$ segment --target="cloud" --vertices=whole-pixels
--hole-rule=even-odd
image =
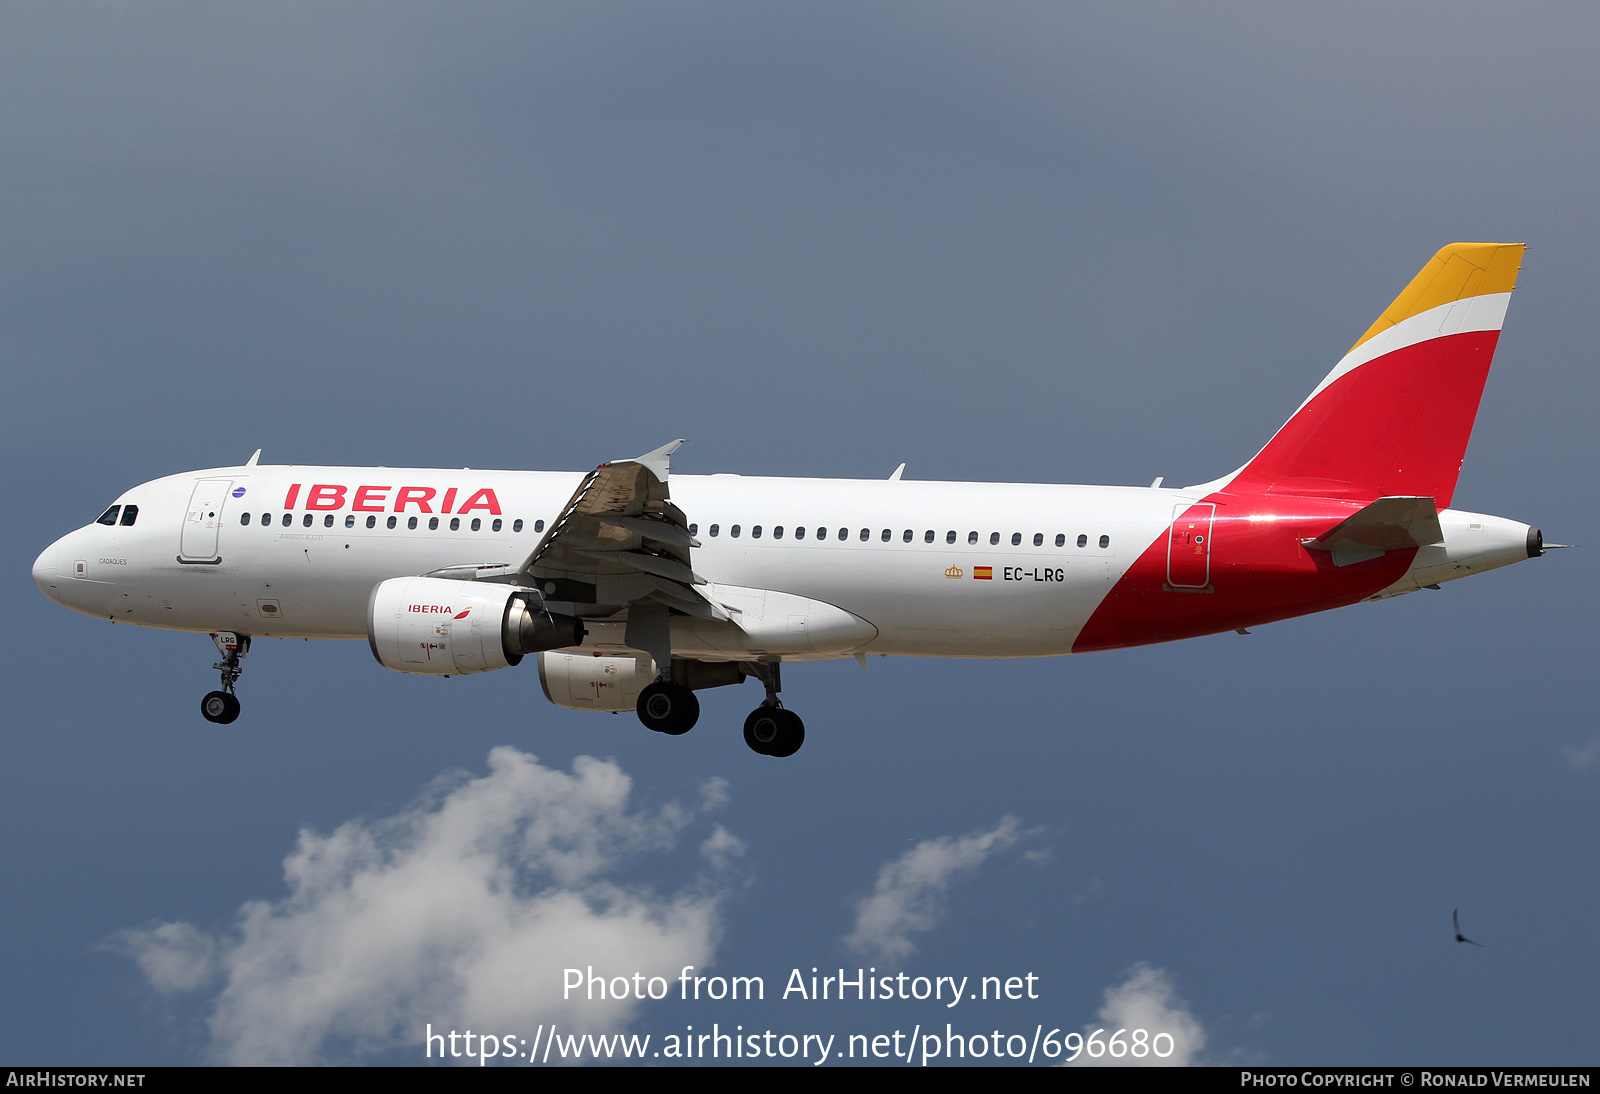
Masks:
[[[368,1055],[409,1045],[422,1052],[424,1028],[490,1031],[530,1038],[542,1022],[600,1034],[626,1028],[640,1004],[635,1000],[563,998],[563,969],[593,967],[596,975],[676,977],[683,965],[710,965],[720,930],[719,903],[728,879],[713,875],[670,897],[622,885],[612,878],[626,856],[667,852],[696,813],[671,804],[653,813],[630,810],[631,780],[613,763],[580,756],[570,774],[544,767],[532,756],[504,746],[490,753],[488,775],[441,780],[423,799],[391,819],[349,822],[327,836],[304,830],[285,863],[286,897],[244,905],[232,930],[214,935],[182,922],[122,932],[112,943],[135,959],[152,987],[165,994],[214,986],[209,1026],[215,1057],[236,1064],[297,1064],[328,1060],[332,1054]],[[719,826],[701,846],[714,868],[723,868],[743,845]],[[703,790],[706,804],[726,798],[720,782]]]
[[[1126,1030],[1122,1041],[1130,1043],[1137,1030],[1145,1030],[1148,1036],[1144,1043],[1163,1050],[1167,1047],[1164,1037],[1156,1044],[1157,1035],[1164,1033],[1172,1037],[1172,1052],[1163,1058],[1151,1051],[1139,1057],[1130,1053],[1119,1058],[1107,1053],[1095,1058],[1085,1051],[1070,1063],[1074,1066],[1186,1066],[1195,1063],[1206,1042],[1205,1031],[1176,992],[1165,971],[1140,963],[1132,967],[1123,981],[1107,989],[1097,1024],[1085,1026],[1083,1032],[1086,1040],[1097,1030],[1102,1031],[1098,1043],[1106,1043],[1120,1030]]]
[[[1586,770],[1600,760],[1600,736],[1582,746],[1568,746],[1561,749],[1563,758],[1570,767],[1577,771]]]
[[[847,946],[861,952],[875,953],[883,960],[902,959],[917,951],[909,935],[934,928],[944,914],[945,894],[955,878],[978,868],[990,855],[1014,844],[1018,838],[1018,818],[1005,816],[993,829],[956,838],[944,837],[923,841],[900,857],[882,866],[872,894],[859,903],[855,928],[844,940]]]
[[[121,932],[122,946],[135,958],[146,978],[157,991],[164,993],[187,991],[200,987],[211,980],[215,975],[216,940],[187,923],[166,923],[152,928]]]

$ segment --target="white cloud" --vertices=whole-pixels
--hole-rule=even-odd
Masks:
[[[743,855],[746,849],[744,843],[730,833],[721,825],[717,825],[711,835],[701,844],[700,852],[718,871],[728,869],[732,864],[732,860]]]
[[[120,947],[130,952],[153,987],[164,993],[187,991],[200,987],[215,977],[216,940],[187,923],[166,923],[154,927],[136,931],[124,931],[119,935]]]
[[[1107,989],[1097,1024],[1085,1026],[1083,1032],[1086,1041],[1095,1030],[1101,1031],[1098,1043],[1105,1044],[1120,1030],[1125,1030],[1121,1041],[1131,1043],[1137,1030],[1145,1030],[1149,1038],[1141,1042],[1166,1051],[1168,1046],[1164,1037],[1156,1044],[1157,1034],[1166,1033],[1172,1037],[1171,1054],[1161,1058],[1152,1051],[1138,1057],[1130,1053],[1119,1058],[1106,1053],[1095,1058],[1086,1050],[1070,1063],[1074,1066],[1187,1066],[1196,1062],[1206,1043],[1205,1031],[1180,997],[1164,971],[1141,963],[1130,968],[1125,980]]]
[[[910,939],[912,932],[931,930],[943,916],[946,892],[954,879],[979,867],[991,854],[1011,846],[1018,838],[1018,819],[1007,815],[993,829],[956,838],[944,837],[924,841],[881,868],[873,893],[859,903],[855,927],[844,943],[857,951],[874,953],[884,960],[904,959],[918,949]]]
[[[721,884],[705,880],[671,897],[623,886],[610,877],[626,854],[668,851],[695,814],[672,804],[654,813],[629,811],[630,779],[613,763],[580,756],[570,774],[543,767],[534,757],[505,746],[491,752],[487,776],[441,781],[420,801],[392,819],[347,823],[327,836],[304,830],[285,865],[288,896],[244,905],[234,930],[214,936],[183,922],[120,933],[115,943],[135,958],[152,987],[166,993],[219,984],[209,1020],[214,1052],[223,1061],[242,1064],[297,1064],[410,1046],[422,1053],[424,1026],[531,1037],[542,1022],[598,1034],[620,1030],[633,1018],[639,1002],[563,997],[563,969],[592,967],[598,976],[660,975],[672,983],[683,965],[709,966],[719,933]],[[715,867],[726,863],[743,845],[719,826],[702,847]],[[720,782],[702,791],[708,805],[726,798]]]
[[[1600,759],[1600,736],[1584,745],[1563,747],[1561,751],[1564,759],[1569,766],[1578,771],[1583,771],[1594,765],[1596,761]]]

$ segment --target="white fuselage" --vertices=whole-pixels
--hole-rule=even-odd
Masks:
[[[1048,656],[1228,630],[1445,581],[1528,558],[1528,525],[1446,509],[1439,517],[1447,539],[1361,581],[1357,572],[1313,568],[1300,544],[1359,505],[1325,502],[1314,516],[1297,518],[1294,498],[1268,513],[1255,501],[1191,489],[873,480],[835,480],[673,475],[670,494],[699,537],[691,564],[716,600],[738,614],[738,625],[674,617],[673,655],[714,660],[817,660],[861,654],[962,657]],[[135,523],[90,524],[56,541],[35,562],[34,580],[49,598],[82,613],[140,626],[262,637],[368,639],[368,601],[379,582],[457,567],[515,566],[527,559],[584,478],[579,473],[243,465],[148,481],[119,497],[118,507],[138,506]],[[1197,568],[1178,578],[1173,545],[1178,518],[1197,505],[1217,516]],[[589,619],[585,648],[623,647],[625,624]],[[1298,584],[1272,583],[1285,572]]]
[[[1067,654],[1083,624],[1131,560],[1166,531],[1174,505],[1198,496],[1175,490],[1110,487],[673,475],[671,497],[697,527],[694,570],[715,585],[786,593],[842,608],[871,623],[878,633],[864,648],[886,654],[991,657]],[[583,477],[577,473],[253,466],[194,472],[147,482],[117,500],[140,509],[134,526],[91,524],[64,537],[41,555],[33,574],[48,595],[76,611],[137,625],[200,632],[231,631],[273,637],[365,639],[368,596],[377,582],[453,566],[519,563],[528,556]],[[440,514],[441,499],[453,489],[457,506],[479,491],[490,490],[497,514],[482,500],[468,513]],[[213,507],[197,525],[193,508],[199,483],[212,483]],[[308,495],[317,484],[339,484],[316,500],[338,508],[307,510]],[[407,486],[414,491],[397,510],[397,495]]]

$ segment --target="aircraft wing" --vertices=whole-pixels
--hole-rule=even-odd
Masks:
[[[605,463],[588,473],[527,559],[513,570],[479,575],[482,579],[516,583],[537,589],[542,594],[546,610],[593,618],[612,615],[628,605],[646,602],[698,616],[726,621],[730,615],[698,588],[706,584],[692,569],[691,549],[701,546],[691,535],[684,514],[669,500],[669,456],[683,443],[681,439],[634,459]]]

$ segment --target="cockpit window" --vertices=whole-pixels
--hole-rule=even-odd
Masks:
[[[138,506],[129,504],[124,506],[120,522],[121,526],[128,527],[134,525],[138,515]]]
[[[113,505],[98,518],[96,523],[108,526],[114,526],[120,509],[120,505]]]

